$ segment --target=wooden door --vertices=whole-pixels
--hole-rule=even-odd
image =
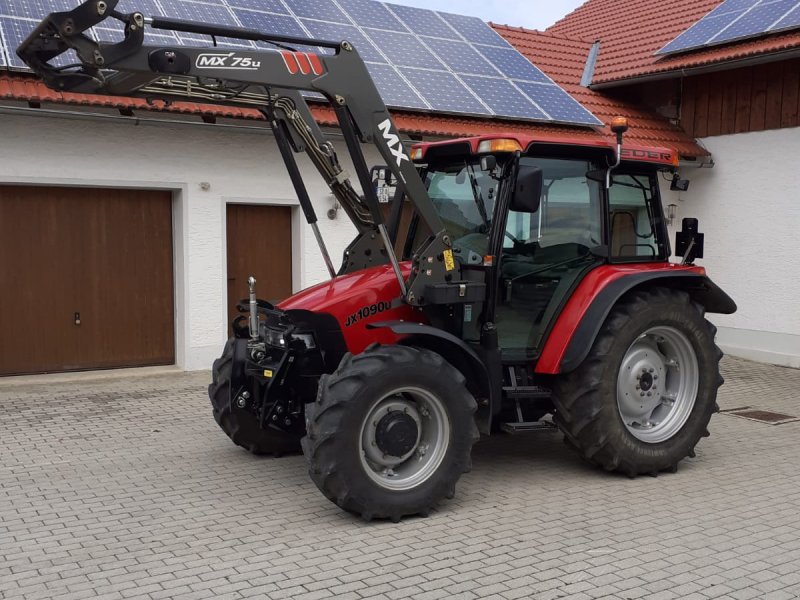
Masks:
[[[0,371],[1,375],[167,364],[174,363],[174,323],[171,196],[169,192],[20,186],[0,186],[0,327],[3,334],[0,346]]]
[[[248,278],[252,275],[257,279],[257,294],[259,298],[275,303],[292,295],[292,256],[291,207],[227,204],[227,265],[229,322],[239,315],[235,305],[248,296]]]
[[[414,212],[412,203],[408,200],[404,198],[397,234],[395,245],[395,252],[399,258],[402,258],[402,254],[408,234],[409,228]],[[387,226],[390,217],[392,202],[381,204],[384,220]]]

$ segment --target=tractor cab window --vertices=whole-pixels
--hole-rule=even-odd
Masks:
[[[644,175],[615,174],[613,184],[609,191],[610,219],[610,241],[612,258],[636,261],[658,260],[663,258],[663,250],[658,247],[656,234],[657,228],[656,215],[658,210],[651,187],[650,176]]]
[[[425,180],[429,195],[439,215],[453,242],[454,257],[463,264],[481,264],[489,249],[489,236],[497,191],[497,182],[481,169],[479,161],[461,161],[453,164],[431,166],[426,173]],[[424,223],[420,221],[416,224],[416,230],[410,250],[416,250],[430,233]]]
[[[544,190],[539,210],[532,214],[509,211],[501,260],[501,289],[498,294],[497,325],[501,346],[507,358],[525,360],[537,354],[546,330],[580,274],[596,260],[591,250],[602,244],[602,183],[586,177],[588,172],[596,167],[588,161],[532,158],[524,157],[521,163],[542,168],[544,176]]]

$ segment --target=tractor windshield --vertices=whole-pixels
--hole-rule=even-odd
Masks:
[[[481,262],[488,249],[488,242],[494,208],[498,187],[498,181],[492,178],[488,172],[481,170],[480,160],[470,160],[429,167],[425,177],[425,182],[430,197],[453,242],[454,253],[464,263],[476,264]],[[415,233],[412,247],[417,248],[430,233],[420,222]]]

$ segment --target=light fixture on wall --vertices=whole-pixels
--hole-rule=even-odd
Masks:
[[[668,226],[672,226],[673,222],[676,217],[678,205],[674,204],[669,204],[666,208],[666,222]]]
[[[671,183],[670,188],[671,191],[676,191],[685,192],[689,190],[690,181],[686,179],[681,179],[679,173],[674,173]]]

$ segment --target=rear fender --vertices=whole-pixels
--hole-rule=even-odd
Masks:
[[[490,429],[492,410],[500,401],[499,395],[493,388],[487,367],[476,351],[461,339],[447,332],[425,324],[402,321],[393,321],[367,324],[367,329],[388,329],[401,338],[399,343],[404,345],[422,347],[437,353],[463,374],[466,379],[468,388],[478,401],[478,410],[476,416],[477,425],[481,433],[488,434]]]
[[[660,286],[687,291],[694,301],[703,306],[706,312],[732,314],[737,310],[735,302],[705,274],[705,269],[698,267],[684,267],[664,264],[662,269],[652,267],[643,270],[607,265],[594,270],[581,283],[564,308],[546,342],[535,369],[539,374],[554,374],[570,372],[579,366],[587,355],[608,315],[622,296],[637,289],[652,286]]]

